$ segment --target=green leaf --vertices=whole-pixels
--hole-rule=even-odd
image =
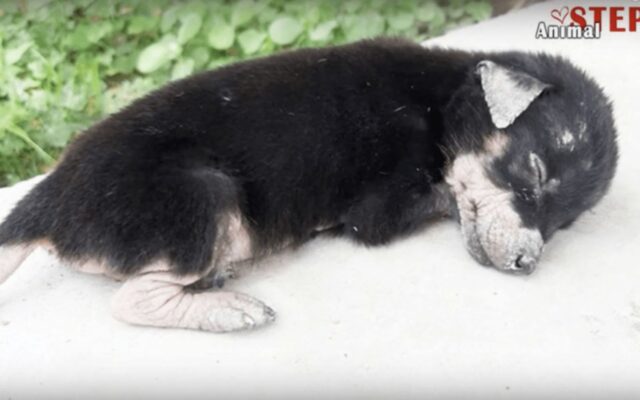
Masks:
[[[38,141],[44,142],[49,146],[61,148],[65,146],[75,131],[82,129],[78,124],[68,122],[64,115],[60,114],[52,118],[44,128],[42,137]]]
[[[447,17],[445,11],[441,7],[434,3],[428,3],[420,8],[416,14],[417,19],[424,22],[428,22],[429,35],[441,34],[447,21]]]
[[[9,157],[13,154],[18,154],[24,150],[28,145],[19,136],[15,134],[7,135],[4,132],[10,133],[7,129],[2,131],[0,145],[0,155],[2,158]]]
[[[425,4],[417,10],[416,14],[416,18],[421,21],[426,22],[430,22],[436,19],[441,15],[444,16],[444,12],[439,5],[433,2],[430,2]]]
[[[190,0],[185,2],[184,2],[178,13],[178,18],[180,19],[184,18],[187,14],[194,13],[203,16],[207,13],[208,9],[215,11],[216,6],[221,2],[217,1],[210,1],[210,0],[206,2],[197,0]],[[151,4],[154,2],[150,2]]]
[[[358,0],[349,0],[342,3],[342,6],[347,13],[352,14],[361,9],[362,5],[363,2]]]
[[[242,0],[237,2],[233,3],[233,9],[231,15],[231,24],[235,27],[241,26],[245,24],[251,20],[255,15],[257,10],[256,9],[257,6],[255,2],[250,0]]]
[[[269,35],[273,42],[280,45],[288,45],[295,41],[298,36],[302,33],[303,29],[302,25],[294,18],[288,16],[284,16],[277,19],[271,23],[268,29]]]
[[[113,64],[114,50],[111,48],[107,48],[104,52],[96,54],[95,59],[98,63],[104,65],[109,66]]]
[[[320,24],[309,33],[309,38],[313,41],[325,41],[330,39],[332,35],[333,30],[338,26],[337,20],[330,20]]]
[[[136,66],[138,71],[145,74],[150,74],[168,63],[179,55],[182,49],[176,38],[171,35],[167,35],[166,37],[159,41],[148,46],[139,54]]]
[[[181,5],[177,4],[168,8],[163,14],[161,20],[160,27],[162,32],[165,33],[171,29],[175,24],[178,20],[178,16],[181,9]]]
[[[133,15],[129,21],[127,27],[127,33],[131,35],[136,35],[145,32],[153,31],[158,23],[157,19],[146,15]]]
[[[23,79],[13,79],[10,83],[14,90],[15,95],[18,100],[25,102],[28,100],[28,93],[32,88],[37,88],[41,83],[28,77]]]
[[[147,93],[154,88],[154,84],[150,77],[138,77],[128,81],[124,81],[121,85],[112,87],[105,92],[105,113],[109,114],[117,111],[129,104],[135,99]]]
[[[21,44],[15,47],[7,49],[5,55],[5,65],[12,65],[18,62],[29,48],[31,47],[33,43],[29,41]]]
[[[116,9],[116,2],[112,1],[87,1],[85,5],[80,5],[84,10],[87,16],[99,17],[106,18],[117,14]]]
[[[39,89],[35,89],[31,91],[30,90],[28,103],[31,108],[37,111],[43,112],[47,110],[48,102],[48,94],[45,90]]]
[[[189,50],[187,54],[188,57],[194,60],[194,69],[200,69],[206,65],[209,60],[210,55],[209,54],[210,50],[206,47],[202,46],[198,46]]]
[[[476,1],[469,3],[464,6],[465,11],[476,21],[479,21],[487,19],[491,16],[492,12],[492,7],[490,3],[481,1]]]
[[[208,34],[208,41],[209,45],[215,49],[220,50],[224,50],[228,49],[233,45],[235,38],[235,31],[234,27],[228,24],[219,17],[214,23]]]
[[[238,41],[243,51],[243,53],[248,55],[256,53],[260,48],[262,44],[266,37],[266,34],[253,29],[248,30],[244,31],[238,35]]]
[[[108,21],[103,21],[93,24],[89,25],[89,28],[87,32],[89,42],[96,43],[106,36],[110,34],[112,30],[112,24]]]
[[[378,36],[384,33],[385,27],[385,19],[376,13],[368,13],[363,15],[351,16],[343,19],[343,30],[348,41],[357,41],[366,38],[370,38]]]
[[[88,49],[93,44],[99,42],[104,37],[111,33],[113,27],[109,21],[101,21],[103,22],[91,23],[83,23],[79,25],[69,34],[64,37],[63,42],[65,45],[74,50],[82,51]]]
[[[397,31],[402,31],[410,29],[413,25],[414,21],[414,15],[407,13],[398,13],[387,18],[390,28]]]
[[[258,21],[262,24],[268,24],[274,20],[276,17],[277,19],[278,12],[275,8],[270,6],[265,6],[267,7],[262,8],[261,12],[259,13],[257,17]]]
[[[301,14],[304,16],[304,25],[308,25],[312,26],[318,24],[321,19],[321,9],[319,5],[315,4],[312,5],[308,4],[305,6],[307,7],[304,13]]]
[[[37,143],[32,140],[26,131],[19,127],[11,124],[7,128],[8,131],[21,139],[35,151],[44,160],[48,162],[52,162],[53,158],[45,151]]]
[[[39,80],[44,79],[47,75],[48,71],[49,71],[45,61],[41,59],[35,59],[27,64],[27,67],[31,73],[33,77]]]
[[[137,58],[135,54],[121,54],[116,57],[115,58],[114,62],[107,71],[108,75],[125,74],[131,74],[136,68]]]
[[[89,28],[85,25],[79,25],[68,35],[64,36],[63,41],[64,45],[72,50],[77,50],[81,51],[87,49],[91,44],[88,38],[88,32]]]
[[[62,89],[60,101],[60,105],[65,108],[78,111],[83,109],[87,102],[87,97],[86,92],[69,81],[64,86]]]
[[[202,18],[199,14],[193,13],[189,13],[184,16],[181,20],[181,24],[180,28],[178,32],[178,42],[181,44],[185,44],[194,37],[195,37],[201,28],[202,24]]]
[[[195,63],[193,59],[187,58],[186,59],[178,60],[174,66],[172,72],[171,79],[174,80],[183,78],[189,75],[193,72]]]
[[[465,13],[465,9],[461,7],[450,6],[447,10],[446,12],[447,16],[451,18],[452,19],[457,19],[461,18],[464,14]]]

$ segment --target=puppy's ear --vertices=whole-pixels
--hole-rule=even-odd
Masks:
[[[502,129],[507,127],[513,123],[517,117],[525,111],[528,107],[542,92],[546,88],[551,86],[523,72],[515,71],[488,60],[483,60],[476,65],[476,72],[480,77],[485,99],[489,109],[492,121],[497,128]]]

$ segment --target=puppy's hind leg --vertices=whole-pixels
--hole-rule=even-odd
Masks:
[[[229,291],[207,292],[192,292],[185,288],[200,279],[202,276],[178,276],[170,272],[169,266],[160,263],[143,271],[125,282],[113,299],[112,308],[115,317],[121,320],[132,324],[161,327],[194,329],[215,332],[228,332],[256,328],[275,320],[275,314],[273,310],[261,302],[247,295]]]
[[[214,270],[202,270],[198,273],[184,274],[177,274],[174,265],[166,261],[158,262],[143,269],[127,281],[117,293],[112,304],[115,317],[126,322],[139,325],[206,330],[214,332],[228,332],[255,328],[267,324],[276,318],[273,310],[258,300],[244,294],[229,291],[201,292],[195,283],[202,282],[208,275],[217,270],[227,270],[232,264],[250,259],[253,255],[250,235],[243,222],[239,212],[233,212],[217,219],[218,236],[213,247]]]

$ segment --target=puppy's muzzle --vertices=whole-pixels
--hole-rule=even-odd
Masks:
[[[501,271],[514,274],[523,275],[531,274],[535,270],[542,253],[544,242],[539,230],[520,227],[519,221],[509,221],[509,218],[503,218],[497,217],[488,221],[462,224],[462,230],[467,249],[474,259],[483,265],[492,266]]]
[[[491,243],[486,246],[492,249],[487,253],[493,265],[505,272],[521,275],[527,275],[532,273],[535,269],[541,256],[543,248],[543,240],[541,235],[538,230],[526,229],[521,229],[512,233],[511,240],[501,243]]]
[[[516,253],[514,261],[505,268],[505,272],[509,272],[522,275],[530,275],[536,268],[543,250],[542,241],[534,240],[528,243],[527,246]]]

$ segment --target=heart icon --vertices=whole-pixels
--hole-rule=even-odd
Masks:
[[[562,24],[564,24],[564,22],[569,13],[569,10],[566,6],[560,9],[553,9],[551,12],[551,17],[558,21]]]

